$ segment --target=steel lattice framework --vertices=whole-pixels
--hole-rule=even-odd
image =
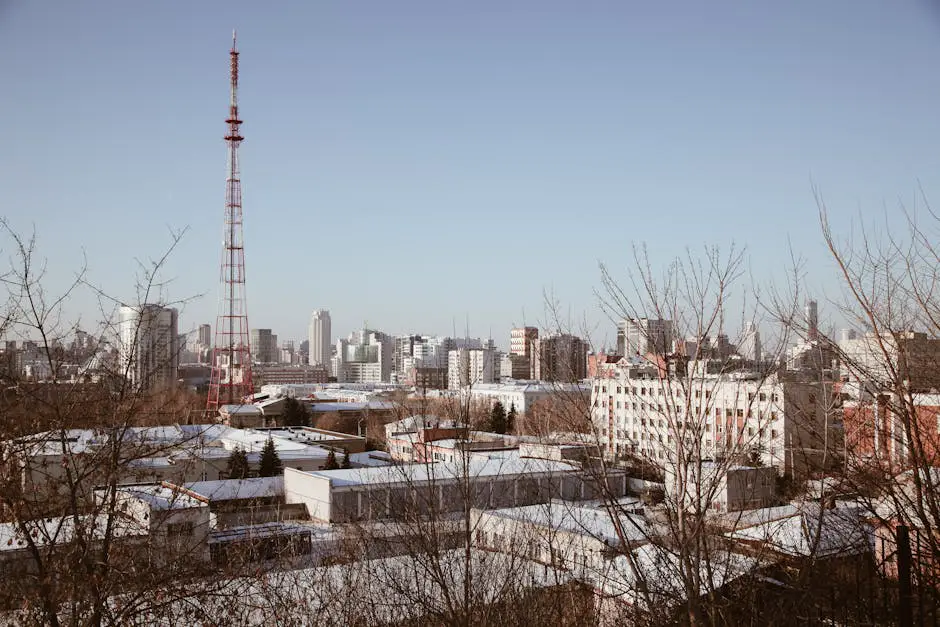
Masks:
[[[227,175],[224,226],[224,241],[220,275],[222,292],[215,330],[211,380],[207,402],[207,412],[215,414],[221,405],[242,403],[253,391],[246,296],[242,199],[238,152],[242,140],[237,101],[239,55],[234,32],[230,58],[231,86],[229,115],[227,121],[228,133],[225,137],[228,148],[228,170]]]

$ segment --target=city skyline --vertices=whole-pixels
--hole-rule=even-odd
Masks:
[[[181,331],[215,318],[222,197],[227,48],[235,25],[244,55],[241,89],[247,141],[243,148],[249,307],[253,327],[274,329],[282,338],[302,339],[313,308],[328,308],[333,316],[334,337],[343,337],[366,321],[387,332],[493,337],[503,346],[507,329],[525,324],[546,327],[542,291],[554,292],[564,311],[600,331],[599,343],[611,345],[614,331],[595,305],[599,260],[626,281],[632,241],[648,242],[656,264],[705,243],[748,245],[751,270],[761,281],[775,276],[791,244],[808,265],[812,292],[823,296],[831,279],[812,274],[823,255],[811,185],[818,184],[838,225],[857,215],[876,221],[898,203],[916,206],[918,180],[928,198],[936,195],[933,98],[940,89],[928,62],[940,48],[937,17],[926,4],[886,8],[877,2],[795,3],[765,11],[728,4],[582,10],[552,6],[476,6],[472,12],[426,3],[374,4],[368,12],[329,6],[278,13],[245,6],[224,13],[208,2],[180,16],[169,9],[134,8],[101,1],[99,13],[68,5],[51,13],[29,3],[0,10],[0,50],[17,62],[0,67],[0,75],[16,97],[0,104],[8,150],[0,155],[0,182],[10,195],[6,217],[15,229],[37,228],[39,253],[49,258],[51,291],[65,284],[86,251],[91,282],[115,297],[127,297],[134,284],[132,260],[159,257],[165,228],[189,229],[165,269],[171,302],[202,293],[202,298],[180,307]],[[97,310],[94,294],[86,291],[69,304],[71,317],[91,320]],[[307,261],[310,240],[319,259],[341,259],[322,273]],[[414,289],[435,295],[414,300],[401,287],[401,277],[414,277]],[[159,129],[145,141],[137,139],[146,126]],[[290,299],[296,310],[270,304]]]

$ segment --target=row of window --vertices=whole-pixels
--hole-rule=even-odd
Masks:
[[[657,396],[661,397],[670,395],[665,393],[662,387],[657,388],[651,387],[627,387],[618,385],[616,388],[616,394],[627,394],[637,396]],[[747,394],[748,402],[752,402],[756,399],[763,402],[770,400],[773,402],[779,402],[779,395],[775,393],[768,394],[763,392]],[[594,394],[607,394],[608,390],[607,385],[594,385]],[[685,393],[679,388],[674,388],[672,396],[678,397],[684,397]],[[702,398],[702,390],[694,390],[694,398],[698,399]],[[704,398],[708,399],[711,398],[711,390],[704,390]],[[815,397],[811,393],[810,398],[810,404],[815,403]],[[610,390],[613,392],[613,385]]]

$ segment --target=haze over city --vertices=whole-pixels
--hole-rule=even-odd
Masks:
[[[648,243],[655,262],[706,243],[747,245],[751,270],[759,281],[780,275],[791,247],[806,259],[810,285],[824,301],[829,264],[823,252],[811,186],[818,185],[836,222],[875,220],[917,202],[919,184],[928,198],[938,196],[935,104],[940,91],[933,61],[940,52],[940,20],[930,2],[788,2],[769,8],[727,2],[623,3],[474,3],[465,7],[426,2],[298,5],[277,11],[256,3],[162,3],[143,6],[115,3],[4,3],[0,10],[0,73],[10,98],[0,100],[0,182],[6,194],[3,214],[19,231],[35,227],[54,287],[63,285],[86,254],[90,280],[112,296],[134,300],[134,260],[159,256],[170,241],[168,229],[188,229],[165,270],[170,300],[202,295],[181,310],[181,331],[216,318],[225,167],[226,49],[235,26],[243,59],[240,91],[248,305],[250,326],[272,328],[283,338],[304,339],[311,309],[330,308],[336,338],[364,324],[387,331],[490,336],[504,345],[510,326],[544,322],[543,291],[552,291],[566,314],[587,319],[601,342],[611,343],[613,328],[596,306],[599,260],[625,279],[632,241]],[[71,303],[69,312],[92,322],[100,317],[90,290]]]

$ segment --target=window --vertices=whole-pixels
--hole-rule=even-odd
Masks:
[[[623,391],[622,390],[621,386],[617,386],[617,394],[619,394]]]
[[[776,438],[778,434],[776,430],[771,430],[771,436],[772,438]]]
[[[766,401],[766,394],[764,393],[760,393],[759,396],[759,400],[762,401]]]
[[[701,397],[701,392],[700,390],[696,390],[695,393],[695,398],[697,399]]]
[[[643,395],[646,395],[646,388],[644,387],[642,387],[640,392],[642,396]]]
[[[725,414],[727,418],[733,417],[733,411],[731,408],[727,408],[726,410],[726,414]]]
[[[739,418],[743,418],[744,414],[743,409],[739,409],[741,408],[737,409],[737,417]]]

